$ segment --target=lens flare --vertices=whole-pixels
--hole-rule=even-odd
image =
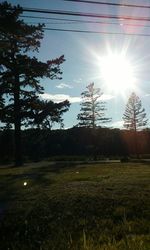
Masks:
[[[133,66],[131,64],[124,55],[120,54],[114,54],[112,53],[105,56],[100,59],[100,67],[101,77],[105,84],[106,84],[107,88],[115,92],[123,92],[130,89],[134,89],[136,80],[134,74]]]

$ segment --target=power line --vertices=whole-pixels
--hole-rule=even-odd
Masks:
[[[132,7],[137,8],[146,8],[150,9],[150,6],[146,5],[142,5],[128,4],[117,3],[105,2],[94,1],[84,0],[62,0],[65,1],[70,2],[83,3],[94,4],[103,5],[114,6],[121,7],[125,7],[134,8]]]
[[[128,26],[144,27],[149,28],[150,26],[150,25],[136,24],[126,23],[122,22],[124,23],[112,22],[100,21],[84,20],[73,19],[65,18],[57,18],[47,17],[35,16],[31,16],[21,15],[21,17],[26,18],[38,19],[49,20],[61,21],[65,21],[72,22],[71,24],[73,23],[77,24],[75,23],[81,23],[102,24],[113,25]],[[46,24],[49,24],[47,23],[43,22]],[[54,23],[57,24],[59,23]]]
[[[22,15],[20,17],[26,18],[41,19],[45,19],[47,20],[51,19],[49,20],[63,21],[68,21],[71,22],[69,21],[76,22],[91,22],[89,21],[87,21],[75,19],[61,18],[56,18],[48,17],[34,16],[30,16]],[[91,21],[93,23],[98,23],[95,21]]]
[[[58,31],[67,32],[82,33],[97,34],[113,35],[119,35],[134,36],[141,36],[150,37],[150,34],[134,33],[129,33],[113,32],[97,31],[80,30],[68,29],[61,29],[57,28],[59,29],[55,28],[57,29],[53,28],[44,28],[44,30]]]
[[[133,16],[135,17],[129,16],[122,16],[112,15],[108,15],[92,13],[77,12],[69,11],[52,10],[43,9],[31,8],[23,8],[24,13],[25,12],[40,13],[50,14],[61,15],[77,16],[97,18],[110,19],[128,20],[143,21],[150,21],[150,18],[148,17],[139,17]],[[11,10],[14,8],[10,8]]]

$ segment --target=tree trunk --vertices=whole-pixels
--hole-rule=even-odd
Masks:
[[[22,163],[22,158],[21,141],[21,125],[20,108],[20,89],[19,78],[17,75],[15,78],[14,95],[14,126],[15,132],[14,137],[15,135],[15,166],[20,166],[24,163]]]
[[[138,143],[137,130],[136,117],[135,112],[135,107],[134,109],[134,135],[135,149],[135,153],[138,160],[139,156],[138,147]]]
[[[134,131],[134,135],[135,147],[135,151],[137,159],[139,159],[139,153],[138,140],[138,136],[137,131]]]

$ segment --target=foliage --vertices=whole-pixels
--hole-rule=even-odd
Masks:
[[[146,115],[145,110],[146,109],[142,108],[142,104],[140,98],[133,92],[129,98],[126,107],[125,112],[123,116],[124,123],[124,127],[131,130],[137,131],[140,127],[144,127],[147,123]]]
[[[0,3],[0,27],[1,37],[0,41],[1,45],[0,54],[0,77],[1,81],[0,86],[0,117],[2,122],[7,124],[10,128],[10,124],[14,124],[15,132],[15,144],[16,146],[15,151],[16,165],[20,165],[22,163],[21,154],[21,136],[20,131],[22,125],[27,125],[29,121],[34,119],[33,114],[33,103],[36,103],[39,97],[39,94],[43,93],[44,88],[40,84],[40,79],[46,77],[52,79],[56,78],[61,80],[61,73],[60,66],[64,61],[64,56],[45,62],[39,61],[36,57],[31,55],[31,52],[39,52],[40,42],[43,37],[43,25],[39,25],[35,26],[26,24],[20,17],[23,9],[19,6],[13,6],[6,2]]]
[[[98,126],[100,124],[98,123],[103,123],[111,121],[111,119],[110,118],[106,118],[105,115],[106,108],[105,107],[105,102],[101,101],[100,99],[102,95],[103,94],[99,88],[95,88],[94,85],[94,83],[90,83],[86,88],[87,90],[81,93],[82,99],[80,113],[77,118],[79,120],[79,124],[77,125],[85,127],[94,128]]]
[[[65,100],[65,101],[59,103],[55,103],[52,101],[37,100],[33,105],[35,105],[35,109],[33,109],[34,115],[34,121],[32,122],[33,126],[35,124],[38,128],[42,128],[44,129],[48,128],[51,129],[54,123],[59,123],[61,128],[64,126],[63,121],[62,115],[67,111],[68,111],[70,105],[69,101]]]
[[[135,157],[136,152],[134,146],[134,132],[132,131],[115,129],[101,128],[97,128],[95,132],[95,136],[96,140],[93,140],[93,128],[79,128],[75,127],[75,128],[63,130],[35,129],[31,129],[23,130],[21,134],[22,138],[22,144],[23,156],[25,161],[38,161],[42,159],[46,159],[50,158],[54,160],[54,161],[58,159],[67,161],[72,159],[83,160],[93,160],[93,150],[95,150],[97,154],[97,160],[102,160],[107,158],[114,159],[127,159],[127,157]],[[8,162],[12,162],[13,158],[14,146],[13,138],[14,134],[14,130],[5,130],[0,132],[0,163]],[[150,130],[145,130],[137,132],[138,146],[140,158],[149,158],[150,154]]]

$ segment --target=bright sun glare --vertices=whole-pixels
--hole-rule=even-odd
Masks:
[[[117,54],[110,53],[110,54],[102,58],[101,57],[100,64],[101,76],[104,82],[111,91],[118,92],[118,93],[123,92],[129,89],[133,89],[134,87],[135,79],[132,65],[130,63],[124,55],[120,54],[121,55]]]

